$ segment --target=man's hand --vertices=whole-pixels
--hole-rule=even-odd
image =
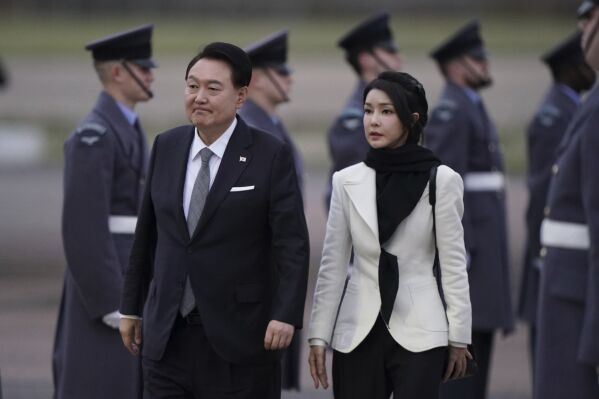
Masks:
[[[119,329],[124,345],[128,349],[130,353],[136,356],[139,355],[139,350],[142,340],[141,329],[142,331],[142,321],[138,319],[124,318],[120,319]]]
[[[264,346],[266,350],[277,350],[287,348],[290,344],[294,334],[295,328],[293,325],[282,322],[275,320],[271,320],[268,324],[264,340]]]
[[[461,348],[449,346],[449,350],[448,361],[446,370],[445,374],[443,378],[443,382],[447,382],[448,380],[453,379],[460,378],[464,376],[466,371],[467,359],[472,359],[472,355],[468,352],[467,348]]]
[[[324,389],[328,389],[328,378],[326,368],[326,351],[324,346],[319,346],[315,345],[310,347],[310,352],[308,361],[310,368],[310,373],[312,377],[314,383],[314,387],[318,389],[320,383]]]

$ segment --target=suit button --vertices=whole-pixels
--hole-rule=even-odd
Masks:
[[[542,247],[540,251],[540,257],[543,258],[547,255],[547,249],[546,247]]]
[[[552,167],[552,171],[553,175],[556,175],[557,174],[559,170],[559,166],[556,164],[555,163]]]
[[[550,208],[549,206],[545,206],[544,209],[544,216],[547,216],[545,217],[549,216],[550,212]]]

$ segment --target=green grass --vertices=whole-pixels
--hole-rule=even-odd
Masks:
[[[335,43],[344,32],[363,16],[262,18],[218,17],[142,17],[130,18],[110,16],[80,17],[61,15],[48,16],[22,15],[8,17],[0,17],[0,45],[3,55],[46,55],[53,56],[78,54],[85,43],[114,32],[148,22],[155,22],[155,48],[157,54],[188,53],[195,50],[205,43],[216,40],[229,41],[243,46],[276,30],[287,28],[291,31],[290,41],[293,53],[318,55],[336,50]],[[572,16],[539,15],[517,16],[507,14],[483,16],[480,19],[483,25],[483,35],[491,52],[523,53],[544,48],[575,29],[575,21]],[[393,15],[392,23],[397,41],[403,50],[413,53],[426,53],[465,22],[468,18],[451,16],[409,15]]]

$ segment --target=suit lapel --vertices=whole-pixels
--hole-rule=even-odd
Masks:
[[[376,176],[374,170],[362,164],[361,169],[355,173],[352,177],[347,179],[344,183],[344,188],[361,218],[365,221],[377,241],[379,236],[378,231],[378,224],[376,204]]]
[[[248,127],[241,118],[237,118],[237,125],[227,145],[216,176],[208,195],[206,201],[202,214],[192,238],[192,242],[206,226],[221,202],[223,201],[242,173],[251,161],[252,154],[248,149],[252,142],[251,134]]]

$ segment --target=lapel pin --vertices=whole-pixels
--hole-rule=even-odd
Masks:
[[[246,160],[246,157],[240,156],[239,161],[242,162],[246,162],[247,158]]]

